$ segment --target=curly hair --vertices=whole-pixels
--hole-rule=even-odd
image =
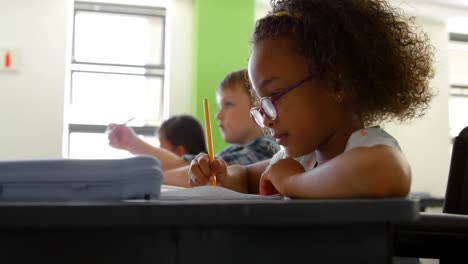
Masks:
[[[233,89],[236,87],[240,87],[249,97],[250,101],[252,105],[256,105],[258,103],[258,99],[253,90],[252,89],[251,83],[248,76],[248,72],[247,69],[241,69],[232,72],[226,75],[225,77],[220,83],[218,87],[217,92],[223,91],[227,89]],[[238,85],[240,86],[235,86]]]
[[[404,121],[423,115],[433,96],[429,83],[435,74],[432,68],[433,48],[429,43],[429,38],[420,28],[414,25],[414,18],[405,16],[401,10],[390,6],[386,1],[377,0],[271,0],[272,9],[267,16],[257,21],[251,42],[254,44],[265,39],[284,38],[291,38],[296,45],[298,53],[307,59],[311,73],[315,73],[321,78],[344,84],[344,88],[351,96],[352,103],[366,126],[393,119]]]

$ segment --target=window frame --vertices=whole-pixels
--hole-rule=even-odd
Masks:
[[[166,38],[166,28],[167,24],[166,17],[166,8],[162,7],[139,6],[109,3],[85,2],[75,1],[72,26],[72,38],[70,70],[68,106],[71,106],[73,91],[73,73],[81,72],[126,75],[131,75],[160,78],[162,87],[161,92],[161,98],[165,98],[165,86],[166,68],[165,64]],[[150,17],[159,17],[162,19],[161,64],[147,64],[143,65],[127,64],[104,63],[88,61],[79,61],[75,60],[75,23],[77,13],[81,11],[130,15]],[[67,138],[67,148],[66,155],[70,158],[70,137],[72,133],[104,133],[107,127],[107,125],[73,123],[72,120],[67,120],[68,131]],[[129,126],[134,130],[137,135],[148,137],[154,137],[159,129],[159,126],[145,124],[144,126]],[[164,117],[164,104],[161,104],[159,109],[161,114],[159,123]],[[137,74],[137,70],[143,71]]]

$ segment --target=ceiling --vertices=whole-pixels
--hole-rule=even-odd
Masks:
[[[403,9],[411,15],[428,18],[435,21],[439,21],[444,23],[448,23],[449,21],[458,20],[462,19],[464,24],[468,26],[468,0],[387,0],[388,2],[393,4],[398,7]],[[269,6],[271,0],[255,0],[259,3]]]
[[[460,7],[464,8],[468,8],[468,0],[389,0],[387,1],[394,2],[405,2],[410,4],[413,3],[418,3],[430,5],[445,6],[445,7],[460,8]],[[268,4],[270,3],[270,0],[257,0],[257,2]]]
[[[418,0],[418,2],[424,2],[429,4],[433,3],[433,4],[449,6],[456,7],[468,7],[468,0]]]

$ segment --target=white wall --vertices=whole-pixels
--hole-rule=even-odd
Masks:
[[[15,73],[0,73],[0,111],[2,115],[0,123],[0,160],[13,159],[60,158],[62,153],[63,109],[63,100],[64,94],[67,35],[67,17],[71,9],[71,0],[43,0],[39,1],[25,0],[0,0],[0,48],[11,48],[18,49],[20,53],[19,70]]]
[[[267,15],[271,8],[269,1],[268,2],[263,0],[257,0],[256,2],[255,17],[255,21]]]
[[[192,88],[193,84],[192,71],[193,62],[192,57],[194,9],[193,4],[193,0],[170,0],[168,7],[168,39],[170,42],[166,47],[168,50],[169,58],[167,61],[169,70],[168,87],[170,104],[168,110],[170,115],[188,113],[192,113]]]

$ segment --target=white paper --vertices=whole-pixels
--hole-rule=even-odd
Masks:
[[[286,199],[280,195],[272,195],[268,196],[253,194],[247,194],[238,192],[225,188],[217,186],[199,186],[197,187],[188,188],[180,189],[174,189],[167,191],[162,191],[161,194],[160,200],[188,200],[192,199],[203,200],[270,200],[274,199],[279,200]]]

